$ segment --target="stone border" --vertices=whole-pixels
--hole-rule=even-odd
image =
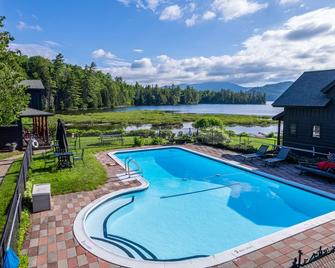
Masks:
[[[114,253],[99,246],[89,238],[85,230],[85,220],[92,210],[103,203],[108,201],[121,195],[144,190],[149,187],[149,183],[143,178],[139,176],[136,178],[141,182],[140,186],[130,189],[125,189],[100,197],[88,205],[80,211],[75,220],[73,227],[74,234],[80,244],[86,249],[97,256],[109,262],[128,267],[149,267],[173,267],[177,268],[188,267],[206,267],[218,265],[232,260],[290,237],[302,232],[333,220],[335,220],[335,211],[331,212],[273,233],[233,248],[211,256],[202,258],[171,262],[147,261],[128,258]],[[177,148],[232,166],[258,175],[282,183],[335,200],[335,194],[328,193],[299,183],[294,182],[250,168],[244,166],[235,161],[231,161],[225,160],[199,152],[180,146],[163,146],[158,147],[154,147],[135,149],[118,150],[107,154],[122,167],[124,168],[124,163],[114,155],[118,153],[137,151],[155,150],[165,148]]]

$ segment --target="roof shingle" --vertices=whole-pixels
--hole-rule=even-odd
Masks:
[[[335,69],[333,70],[315,71],[305,72],[279,97],[275,101],[272,105],[275,107],[284,107],[288,106],[305,107],[323,107],[327,105],[331,100],[327,96],[323,90],[331,85],[335,80]]]
[[[40,81],[42,80],[24,80],[19,83],[26,86],[28,86],[28,88],[37,89],[45,89],[42,82]]]

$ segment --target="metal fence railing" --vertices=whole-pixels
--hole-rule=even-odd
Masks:
[[[14,194],[10,205],[8,210],[7,217],[5,225],[0,242],[0,268],[3,267],[3,263],[6,251],[10,247],[15,250],[16,249],[17,237],[20,221],[20,216],[22,208],[22,197],[24,193],[26,186],[26,181],[28,176],[28,172],[32,158],[32,141],[30,140],[29,142],[22,160],[22,163],[16,186]]]

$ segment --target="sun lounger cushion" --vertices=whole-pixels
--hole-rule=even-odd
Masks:
[[[335,163],[333,163],[324,161],[322,162],[317,163],[317,167],[321,170],[335,169]]]
[[[311,167],[303,166],[299,165],[301,166],[297,166],[297,168],[303,172],[309,173],[325,177],[333,179],[335,179],[335,173],[328,171],[324,171],[319,169],[315,167]]]

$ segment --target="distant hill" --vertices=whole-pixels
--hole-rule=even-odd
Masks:
[[[193,84],[180,84],[179,86],[183,89],[184,89],[188,86],[190,86],[198,90],[209,90],[218,91],[222,89],[229,89],[236,92],[242,91],[259,92],[265,93],[267,101],[272,101],[274,100],[282,94],[293,82],[289,81],[285,81],[285,82],[276,83],[272,84],[268,84],[263,86],[257,87],[244,87],[237,84],[232,83],[228,82],[208,82]]]
[[[188,86],[190,86],[198,90],[209,90],[218,91],[222,89],[229,89],[233,91],[239,92],[240,91],[247,91],[252,88],[248,87],[246,87],[240,86],[236,84],[228,82],[203,82],[205,83],[189,84],[180,84],[179,86],[183,89],[184,89]]]
[[[285,81],[287,82],[282,82],[274,84],[271,84],[265,85],[261,87],[255,87],[250,89],[249,91],[252,92],[261,92],[266,94],[266,97],[267,101],[273,101],[278,98],[281,94],[291,86],[293,82],[289,81]]]

